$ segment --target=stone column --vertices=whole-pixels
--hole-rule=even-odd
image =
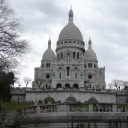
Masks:
[[[41,113],[40,106],[38,106],[36,107],[37,113],[37,114]]]
[[[117,106],[118,105],[114,104],[112,106],[112,112],[117,112]]]
[[[93,112],[93,104],[89,104],[89,112]]]

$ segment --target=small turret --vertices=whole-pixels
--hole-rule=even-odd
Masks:
[[[89,39],[88,44],[88,48],[85,53],[85,59],[88,60],[97,60],[97,58],[96,54],[92,48],[92,42],[90,38]]]
[[[43,60],[53,60],[51,59],[55,58],[55,54],[53,50],[51,48],[51,41],[49,37],[48,44],[48,49],[44,52],[43,56]]]

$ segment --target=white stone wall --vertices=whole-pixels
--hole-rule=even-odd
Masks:
[[[31,92],[26,92],[26,100],[29,101],[33,100],[35,102],[39,101],[37,100],[42,100],[42,102],[45,98],[49,97],[53,98],[55,102],[60,100],[61,102],[65,102],[67,98],[72,97],[73,97],[78,101],[83,102],[87,101],[91,98],[95,98],[99,103],[116,103],[116,94],[114,93],[109,93],[97,92],[93,92],[77,91],[44,91],[46,92],[40,91],[35,91]]]

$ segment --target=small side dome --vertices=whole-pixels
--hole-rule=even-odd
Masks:
[[[93,49],[88,49],[85,53],[85,59],[90,60],[97,60],[97,58],[96,54]]]
[[[51,40],[49,38],[48,45],[48,49],[44,52],[43,56],[43,60],[53,60],[51,59],[55,58],[55,54],[53,50],[51,48]]]
[[[90,38],[88,42],[88,48],[86,52],[85,50],[85,59],[90,60],[97,60],[97,58],[96,54],[92,48],[91,45],[92,43]]]

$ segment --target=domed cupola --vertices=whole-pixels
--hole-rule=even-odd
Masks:
[[[92,42],[90,38],[88,42],[88,48],[86,52],[85,50],[85,59],[88,60],[97,60],[97,58],[96,54],[92,48]]]
[[[61,30],[58,40],[59,41],[71,39],[76,40],[83,41],[83,38],[81,33],[79,29],[74,25],[73,20],[73,13],[72,9],[70,9],[69,14],[69,21],[67,25]]]
[[[55,58],[55,54],[53,50],[51,48],[51,40],[49,38],[48,45],[48,49],[44,52],[43,56],[43,60],[53,60],[51,59]]]
[[[69,47],[77,47],[83,50],[84,51],[85,51],[84,48],[84,44],[82,35],[79,29],[74,25],[73,20],[73,13],[72,9],[70,9],[69,14],[69,21],[67,25],[62,29],[59,35],[59,37],[57,43],[57,48],[56,50],[60,49],[58,48]]]

